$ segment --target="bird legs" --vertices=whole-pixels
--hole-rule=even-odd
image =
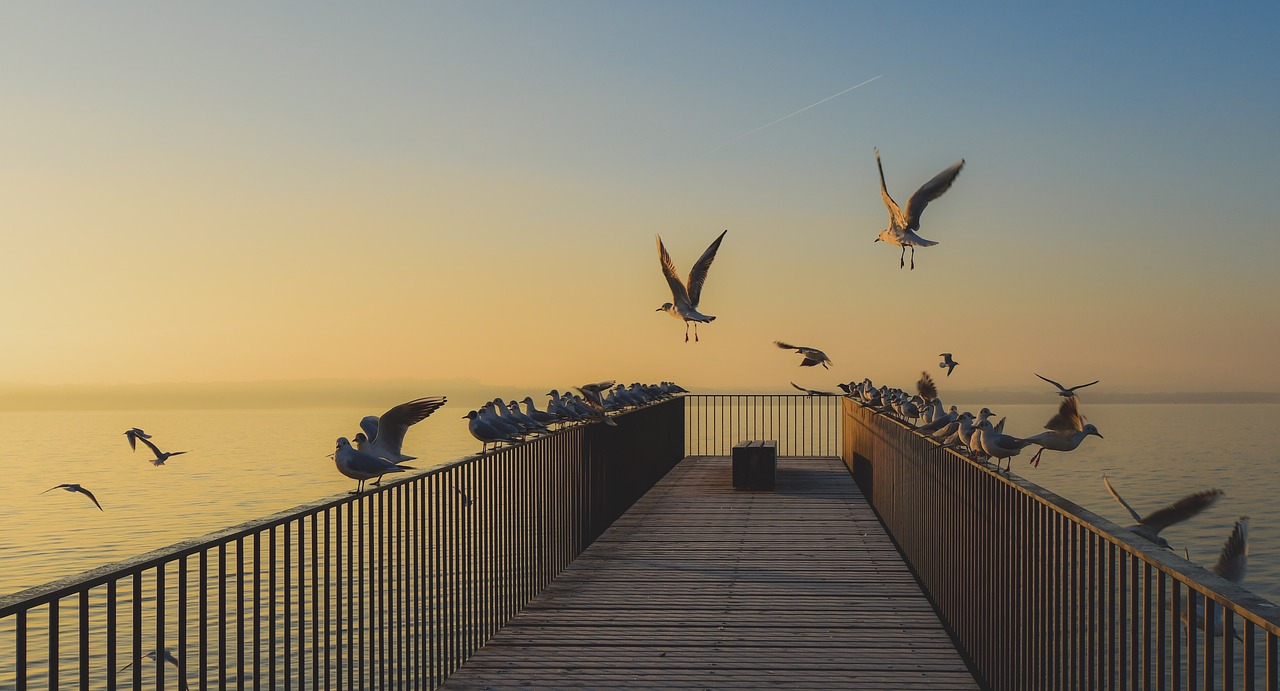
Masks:
[[[1031,465],[1038,468],[1040,457],[1044,450],[1044,447],[1041,447],[1034,455],[1030,460]]]
[[[685,321],[686,327],[685,340],[686,344],[689,340],[689,327],[692,322],[694,334],[694,341],[698,343],[697,322]]]
[[[907,246],[903,244],[902,251],[900,257],[900,268],[905,268],[905,257]]]

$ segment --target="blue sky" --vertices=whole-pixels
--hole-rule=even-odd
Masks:
[[[1066,379],[1103,378],[1117,391],[1280,390],[1277,219],[1280,139],[1276,132],[1279,6],[1260,3],[1227,7],[1089,4],[1052,8],[951,3],[456,3],[408,4],[8,5],[0,9],[6,107],[0,113],[0,222],[7,230],[8,269],[1,278],[1,382],[86,383],[471,377],[490,383],[673,378],[699,386],[815,386],[864,377],[905,386],[944,349],[957,353],[968,388],[1032,388],[1031,370]],[[886,222],[871,150],[878,145],[897,201],[956,159],[968,161],[954,187],[930,209],[920,233],[942,244],[918,252],[916,271],[898,270],[895,249],[871,242]],[[686,347],[679,323],[652,310],[669,298],[657,267],[654,234],[661,233],[681,272],[722,229],[730,229],[707,284],[703,308],[720,319]],[[769,343],[777,338],[822,346],[838,363],[834,373],[801,372]],[[741,135],[877,75],[876,81],[757,132]]]

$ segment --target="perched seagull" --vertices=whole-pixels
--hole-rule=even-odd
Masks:
[[[803,392],[809,396],[830,396],[837,395],[832,392],[829,392],[804,388],[793,382],[790,384],[796,389]]]
[[[984,420],[978,425],[973,437],[974,443],[970,445],[972,449],[996,460],[997,469],[1000,469],[1000,461],[1007,460],[1010,466],[1012,457],[1018,455],[1022,449],[1031,443],[1027,440],[1003,434],[1004,419],[998,425],[993,428],[988,420]],[[1004,467],[1003,472],[1010,472],[1009,467]]]
[[[186,451],[170,452],[163,452],[159,450],[157,446],[146,438],[140,436],[136,438],[149,448],[150,448],[156,459],[149,461],[155,466],[159,466],[164,465],[167,460],[173,456],[179,455],[187,453]]]
[[[150,439],[151,435],[145,433],[141,428],[134,427],[124,432],[131,447],[131,449],[136,451],[136,442],[138,438],[146,439]]]
[[[939,243],[922,238],[915,233],[920,228],[920,218],[928,204],[935,200],[948,190],[958,175],[965,163],[963,159],[944,170],[919,188],[908,201],[905,214],[898,206],[887,191],[880,156],[877,149],[875,155],[880,174],[882,198],[889,212],[889,227],[881,231],[875,242],[882,241],[903,248],[900,258],[900,269],[905,265],[905,253],[908,246],[912,249],[911,269],[914,269],[914,246],[932,246]]]
[[[1167,507],[1158,510],[1145,517],[1140,516],[1118,493],[1112,486],[1108,478],[1104,475],[1104,483],[1112,497],[1126,509],[1137,523],[1129,528],[1134,533],[1166,549],[1171,549],[1167,540],[1159,535],[1163,529],[1192,517],[1209,507],[1223,495],[1223,491],[1217,488],[1185,496]]]
[[[1037,377],[1045,381],[1054,385],[1059,390],[1057,395],[1064,397],[1074,397],[1076,389],[1087,387],[1099,383],[1100,379],[1089,383],[1075,386],[1068,388],[1055,381],[1049,379],[1036,373]]]
[[[469,431],[474,438],[482,442],[482,454],[488,450],[488,445],[492,443],[496,446],[499,442],[508,442],[513,441],[513,436],[507,429],[501,428],[491,420],[489,416],[483,416],[477,410],[472,410],[463,418],[469,420]]]
[[[943,358],[943,361],[939,363],[939,367],[947,369],[947,376],[949,377],[953,370],[959,363],[953,359],[952,354],[948,352],[938,354]]]
[[[775,340],[774,344],[781,349],[793,350],[797,353],[805,356],[800,365],[803,367],[821,364],[824,368],[829,369],[829,365],[833,364],[829,357],[822,351],[817,349],[804,346],[798,346]]]
[[[425,419],[446,403],[446,396],[434,396],[416,399],[393,407],[381,416],[367,416],[361,420],[360,426],[363,431],[357,434],[354,439],[356,449],[396,463],[411,461],[414,457],[401,454],[403,441],[409,427]]]
[[[78,484],[64,483],[41,492],[41,494],[49,492],[58,489],[63,489],[69,492],[77,492],[83,494],[92,500],[95,505],[101,510],[103,510],[100,504],[92,492]]]
[[[1064,399],[1060,405],[1058,413],[1047,422],[1044,427],[1048,431],[1026,438],[1026,441],[1042,446],[1030,460],[1031,465],[1038,467],[1040,457],[1045,449],[1057,451],[1071,451],[1077,448],[1087,436],[1092,435],[1104,438],[1093,424],[1084,422],[1084,417],[1079,410],[1078,398],[1073,395]]]
[[[151,651],[141,656],[154,662],[158,656],[162,656],[164,661],[171,664],[177,669],[181,670],[181,667],[177,659],[167,647],[159,652],[155,651]],[[117,671],[117,675],[135,664],[130,662]],[[185,680],[181,680],[181,688],[186,691],[190,688]]]
[[[357,494],[363,491],[365,481],[372,478],[376,478],[374,485],[379,485],[381,478],[384,474],[402,472],[413,469],[406,466],[402,466],[364,451],[354,448],[345,437],[337,438],[336,449],[334,458],[337,469],[344,475],[352,479],[358,480],[358,487],[350,494]]]
[[[698,312],[701,291],[711,265],[722,240],[728,230],[724,230],[712,243],[692,267],[686,283],[682,283],[672,261],[659,236],[657,241],[661,267],[672,293],[673,302],[665,303],[655,311],[665,311],[673,317],[684,321],[686,328],[685,341],[688,342],[688,329],[690,321],[694,323],[694,340],[698,342],[697,323],[710,323],[717,317]]]

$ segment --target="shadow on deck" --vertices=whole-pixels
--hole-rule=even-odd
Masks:
[[[780,458],[776,492],[733,491],[728,457],[690,457],[685,459],[570,565],[445,683],[444,689],[543,688],[762,688],[766,687],[975,689],[979,687],[875,514],[838,458]]]

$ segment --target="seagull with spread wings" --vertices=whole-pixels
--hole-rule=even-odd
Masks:
[[[694,325],[694,341],[698,342],[697,323],[710,323],[717,317],[703,314],[698,311],[701,293],[708,272],[723,238],[728,231],[724,230],[712,243],[692,267],[686,283],[682,282],[668,253],[659,235],[657,239],[661,268],[671,290],[673,301],[665,303],[655,311],[666,312],[675,318],[683,320],[686,326],[685,341],[688,342],[688,329],[691,321]]]
[[[1031,465],[1038,467],[1041,454],[1045,449],[1064,452],[1075,450],[1087,436],[1094,435],[1103,438],[1095,425],[1086,422],[1079,409],[1078,398],[1073,395],[1062,400],[1058,413],[1047,422],[1044,427],[1047,431],[1026,438],[1026,440],[1041,447],[1030,460]]]
[[[1188,495],[1167,506],[1142,517],[1118,494],[1104,474],[1104,483],[1112,497],[1126,509],[1137,523],[1129,528],[1134,533],[1166,549],[1170,548],[1168,541],[1158,534],[1164,529],[1172,525],[1189,519],[1215,503],[1224,493],[1219,489],[1212,489]]]
[[[792,350],[804,356],[799,366],[805,367],[814,366],[820,364],[826,369],[829,369],[829,365],[833,363],[829,357],[822,351],[812,347],[792,345],[781,341],[775,341],[774,344],[781,349]]]
[[[354,444],[356,449],[398,464],[416,459],[402,453],[403,440],[410,426],[422,421],[448,402],[445,396],[431,396],[417,399],[395,406],[380,416],[367,416],[361,420],[360,426],[363,431],[355,435]]]
[[[889,244],[902,247],[902,254],[900,258],[900,269],[905,265],[905,256],[907,247],[912,248],[911,269],[914,269],[914,247],[919,246],[929,247],[939,243],[919,237],[915,231],[919,230],[921,217],[928,204],[943,195],[953,183],[965,163],[963,159],[950,166],[923,185],[908,200],[905,212],[900,208],[888,193],[878,149],[875,149],[875,156],[880,175],[882,196],[889,213],[889,227],[880,232],[875,242],[883,241]]]
[[[1084,388],[1099,383],[1100,379],[1092,382],[1071,387],[1065,387],[1061,384],[1036,373],[1035,376],[1057,387],[1058,391],[1058,395],[1067,398],[1074,397],[1076,389]]]
[[[169,452],[163,452],[153,443],[146,437],[138,435],[137,440],[147,446],[153,453],[155,457],[153,460],[148,460],[155,466],[162,466],[171,457],[187,453],[187,451]]]
[[[63,489],[68,492],[79,493],[84,495],[93,501],[93,503],[102,511],[102,507],[92,492],[78,484],[68,483],[64,483],[44,491],[41,494],[49,492],[58,489]]]
[[[832,392],[818,390],[808,389],[800,386],[794,382],[790,382],[793,387],[809,396],[832,396],[837,395]]]
[[[959,363],[953,359],[952,354],[953,353],[945,352],[938,355],[944,359],[939,363],[939,367],[947,370],[947,376],[949,377],[953,370]]]

